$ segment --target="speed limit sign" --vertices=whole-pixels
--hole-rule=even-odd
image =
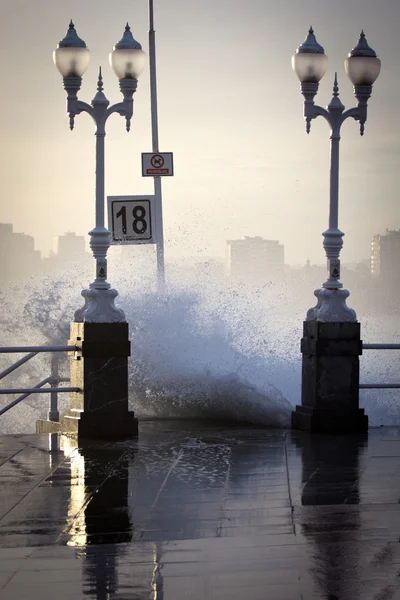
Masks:
[[[108,219],[109,229],[111,233],[111,244],[133,244],[156,243],[156,236],[155,209],[154,196],[149,195],[147,196],[110,196],[107,198],[108,204]]]

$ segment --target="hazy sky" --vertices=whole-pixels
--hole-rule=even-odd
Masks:
[[[400,39],[400,0],[286,0],[282,2],[263,0],[155,0],[159,110],[160,151],[174,151],[175,177],[163,180],[166,256],[224,256],[226,239],[258,235],[284,243],[286,263],[324,262],[321,232],[328,227],[329,129],[323,118],[314,121],[307,137],[302,116],[304,102],[290,64],[292,53],[305,38],[311,23],[330,61],[316,101],[324,106],[329,102],[335,69],[338,73],[341,101],[348,107],[355,102],[350,83],[344,72],[343,61],[358,39],[361,27],[382,61],[382,71],[371,96],[364,139],[359,136],[357,122],[348,120],[342,129],[339,226],[344,232],[343,264],[369,257],[371,236],[388,228],[400,228],[400,128],[398,119]],[[0,206],[0,222],[13,222],[15,229],[35,236],[37,248],[47,255],[54,236],[71,230],[85,235],[94,225],[94,128],[89,115],[78,115],[74,132],[69,131],[62,81],[52,62],[52,52],[65,33],[71,17],[92,52],[91,63],[84,77],[80,98],[89,102],[95,94],[98,65],[102,65],[106,96],[113,102],[121,100],[117,79],[108,64],[108,53],[121,37],[126,20],[148,53],[148,0],[69,0],[0,0],[0,54],[2,58]],[[149,193],[152,189],[152,179],[141,177],[141,151],[151,151],[149,72],[146,66],[135,95],[135,113],[130,135],[125,132],[125,120],[116,114],[109,120],[106,141],[106,191],[109,195]]]

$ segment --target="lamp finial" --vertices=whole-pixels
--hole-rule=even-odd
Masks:
[[[97,86],[97,91],[99,92],[103,92],[104,87],[103,84],[102,74],[101,65],[99,68],[99,72]]]
[[[337,77],[337,72],[335,72],[334,84],[333,89],[333,95],[334,97],[338,97],[339,95],[339,89]]]

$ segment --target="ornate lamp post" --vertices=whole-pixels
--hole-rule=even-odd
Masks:
[[[338,227],[339,147],[341,126],[348,117],[359,121],[362,136],[367,118],[367,103],[372,91],[372,86],[380,72],[381,62],[368,44],[363,30],[357,45],[349,54],[345,62],[345,70],[353,85],[354,93],[358,101],[358,106],[346,110],[339,98],[339,91],[336,72],[333,89],[333,96],[326,109],[314,104],[314,98],[318,90],[320,80],[326,72],[328,60],[321,45],[317,42],[311,27],[304,43],[300,45],[292,59],[292,66],[301,84],[301,91],[304,97],[304,115],[307,133],[310,133],[311,121],[319,116],[324,117],[331,129],[329,225],[325,232],[323,246],[327,255],[328,278],[314,294],[317,298],[317,305],[309,310],[304,325],[304,336],[302,340],[303,365],[302,372],[302,406],[297,406],[292,419],[293,427],[315,431],[330,431],[334,432],[363,431],[368,427],[368,419],[358,407],[359,391],[359,356],[361,352],[360,328],[355,311],[345,304],[349,294],[340,281],[340,251],[343,245],[343,233]]]
[[[63,77],[64,87],[67,93],[67,112],[73,130],[75,117],[85,111],[94,120],[96,141],[95,227],[89,232],[90,244],[96,264],[95,280],[82,293],[86,304],[75,313],[70,332],[70,343],[79,349],[71,355],[71,380],[80,391],[71,395],[70,412],[61,419],[62,432],[76,434],[82,438],[124,438],[136,434],[138,429],[137,421],[128,406],[128,377],[127,362],[130,351],[129,330],[123,311],[115,307],[114,302],[117,293],[107,281],[107,252],[110,245],[110,234],[104,223],[105,202],[104,191],[104,157],[105,125],[110,115],[117,113],[125,118],[128,132],[133,112],[133,95],[137,87],[137,79],[144,66],[145,56],[140,44],[133,38],[128,23],[122,38],[115,46],[110,55],[110,63],[119,80],[123,101],[110,106],[103,90],[102,75],[99,69],[97,92],[90,104],[80,101],[77,96],[81,86],[82,77],[89,63],[90,53],[84,41],[79,38],[71,20],[67,34],[54,52],[54,62]]]
[[[77,96],[81,86],[82,77],[89,63],[90,53],[84,41],[79,38],[71,20],[66,36],[59,43],[54,53],[54,63],[63,77],[64,88],[67,93],[67,112],[70,118],[70,128],[73,129],[75,116],[85,111],[91,116],[95,124],[96,148],[96,190],[95,227],[89,232],[90,244],[96,263],[96,277],[87,290],[82,291],[86,305],[75,313],[75,321],[103,323],[124,322],[125,316],[122,310],[115,307],[114,300],[118,294],[107,281],[107,254],[110,244],[110,234],[104,223],[105,200],[104,193],[104,149],[106,120],[115,112],[126,118],[126,130],[130,131],[130,123],[133,113],[133,95],[137,87],[137,79],[144,67],[145,55],[140,45],[133,37],[128,23],[122,38],[114,47],[110,55],[110,63],[119,80],[120,90],[124,97],[123,101],[110,106],[103,90],[101,67],[99,71],[97,93],[90,104],[80,101]]]
[[[358,106],[345,111],[345,107],[340,100],[336,72],[334,82],[332,100],[326,109],[314,104],[314,98],[317,93],[320,81],[326,71],[328,60],[323,48],[317,42],[311,27],[307,39],[300,45],[292,59],[292,66],[301,83],[301,91],[304,97],[304,117],[306,121],[306,132],[310,133],[311,121],[319,116],[324,117],[330,126],[331,132],[329,226],[323,234],[324,238],[323,245],[327,256],[328,278],[321,288],[314,293],[318,300],[317,306],[308,312],[306,320],[335,321],[356,321],[356,313],[345,304],[349,294],[340,281],[340,251],[343,245],[343,232],[338,229],[339,153],[340,129],[345,120],[350,117],[360,122],[360,134],[364,135],[364,128],[367,117],[367,103],[372,91],[372,86],[379,74],[381,62],[374,51],[369,46],[362,30],[358,45],[349,54],[345,62],[345,69],[354,87],[354,93],[358,101]]]

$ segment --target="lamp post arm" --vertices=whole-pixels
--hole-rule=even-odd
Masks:
[[[359,106],[348,109],[342,115],[342,120],[341,118],[342,123],[348,118],[353,118],[356,120],[360,120],[361,117],[366,115],[364,110],[364,114],[361,114],[362,111],[358,110],[361,108]]]
[[[330,113],[326,109],[307,100],[304,103],[304,118],[306,121],[306,132],[309,133],[311,126],[311,120],[315,119],[321,115],[328,123],[332,128],[333,125]]]
[[[109,107],[106,112],[105,119],[106,121],[113,113],[117,113],[122,116],[126,118],[126,129],[129,133],[130,129],[130,121],[133,115],[133,99],[125,97],[123,101],[115,104]]]
[[[364,133],[364,129],[365,123],[367,119],[367,102],[360,102],[357,107],[349,109],[343,113],[341,123],[342,123],[348,118],[352,118],[360,123],[360,135],[362,136]]]
[[[96,118],[94,109],[91,105],[85,102],[76,99],[76,100],[72,102],[68,101],[67,111],[72,118],[84,112],[88,113],[96,123]]]
[[[106,119],[109,119],[108,118],[111,114],[116,113],[121,114],[119,115],[124,116],[128,113],[127,108],[125,101],[121,101],[121,102],[115,104],[109,107],[106,112]]]
[[[304,105],[304,114],[305,118],[314,119],[320,116],[324,117],[331,125],[330,113],[326,109],[318,105],[305,102]]]

